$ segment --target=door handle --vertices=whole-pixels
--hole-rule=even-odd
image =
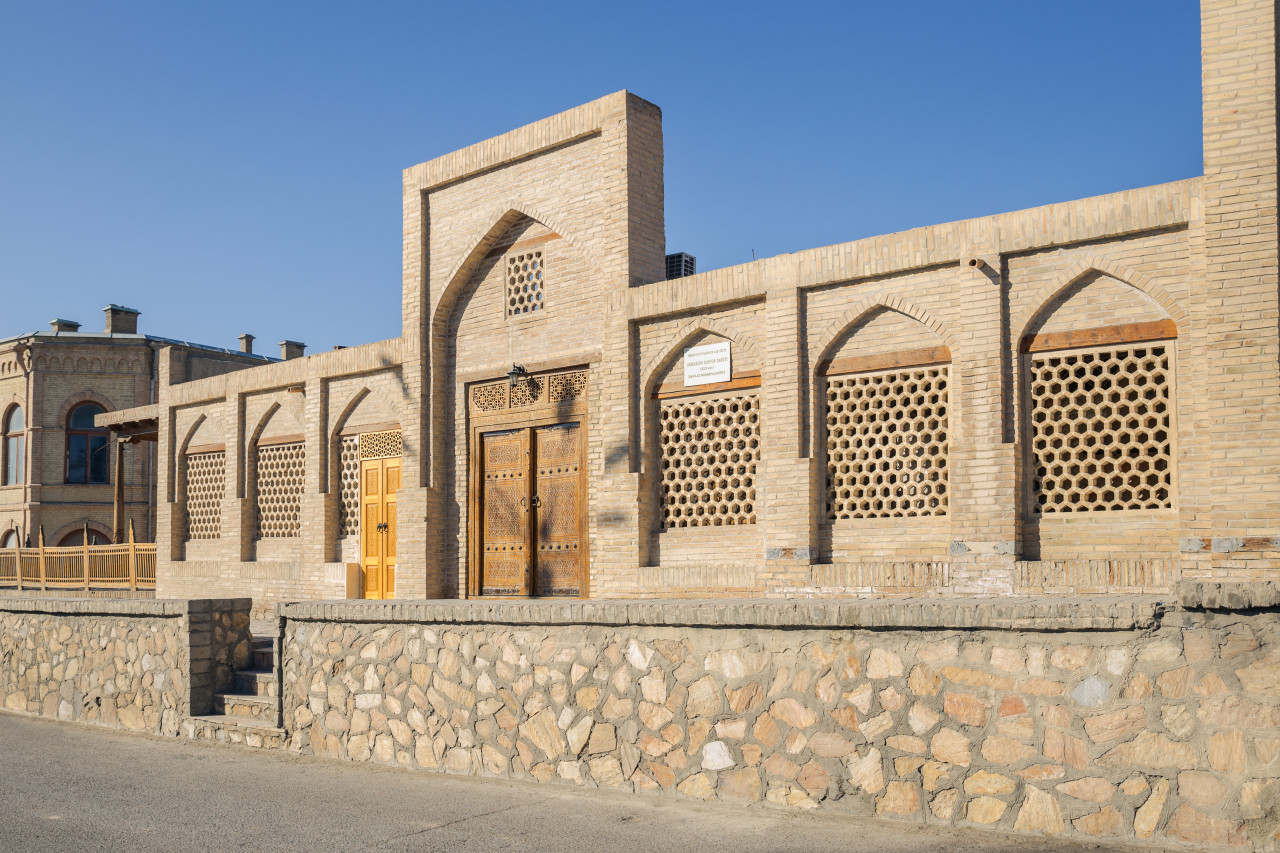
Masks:
[[[376,527],[377,532],[385,532],[389,531],[389,524],[384,522],[385,523],[379,523]]]
[[[521,508],[527,508],[527,499],[523,495],[520,499],[520,504]]]
[[[541,503],[539,496],[535,495],[531,501],[531,505],[535,508],[540,507]]]

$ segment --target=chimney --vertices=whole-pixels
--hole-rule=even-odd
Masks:
[[[306,344],[294,341],[285,340],[280,342],[281,350],[281,357],[284,361],[302,357],[305,352]]]
[[[52,330],[59,333],[64,332],[77,332],[82,324],[77,322],[63,319],[55,318],[50,323]]]
[[[256,338],[251,334],[246,333],[239,336],[240,346],[240,350],[242,353],[251,354],[253,353],[253,342]]]
[[[137,330],[139,310],[113,304],[110,304],[103,309],[106,316],[106,326],[105,331],[110,334],[136,334]]]

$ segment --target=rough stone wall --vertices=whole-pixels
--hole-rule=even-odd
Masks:
[[[1280,813],[1280,626],[1273,613],[1165,612],[1151,600],[1105,604],[1085,599],[1052,604],[699,605],[284,605],[284,720],[297,752],[425,770],[545,781],[736,802],[757,802],[938,824],[995,827],[1019,833],[1272,849]]]
[[[0,598],[0,692],[4,709],[58,719],[160,734],[176,735],[183,718],[209,712],[214,692],[231,688],[235,670],[247,667],[251,656],[248,599],[212,601],[135,601],[91,599],[68,600]]]

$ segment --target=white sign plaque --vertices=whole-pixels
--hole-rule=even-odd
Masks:
[[[728,340],[718,343],[686,348],[684,352],[684,385],[689,386],[731,381],[731,344]]]

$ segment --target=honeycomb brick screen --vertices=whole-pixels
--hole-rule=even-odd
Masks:
[[[663,506],[662,519],[664,528],[754,524],[756,459],[758,454],[759,400],[757,395],[694,400],[680,400],[662,404],[659,413],[662,472],[661,489]]]
[[[300,507],[304,478],[304,446],[301,442],[257,447],[256,460],[256,524],[258,538],[288,538],[300,536]]]
[[[339,453],[339,470],[341,494],[340,519],[340,536],[344,537],[357,535],[359,531],[360,501],[360,452],[358,436],[342,437]]]
[[[1035,510],[1042,513],[1156,509],[1172,507],[1171,379],[1170,358],[1166,345],[1150,345],[1051,353],[1032,357],[1030,368],[1031,403],[1029,409],[1033,466]]]
[[[946,515],[948,504],[948,365],[941,365],[883,373],[867,373],[828,377],[826,384],[827,416],[827,514],[828,520]]]
[[[225,451],[186,455],[185,459],[186,507],[186,530],[188,540],[216,539],[220,538],[222,500],[225,488]]]
[[[543,309],[544,260],[542,250],[527,251],[507,255],[507,316],[517,316],[528,314]]]

